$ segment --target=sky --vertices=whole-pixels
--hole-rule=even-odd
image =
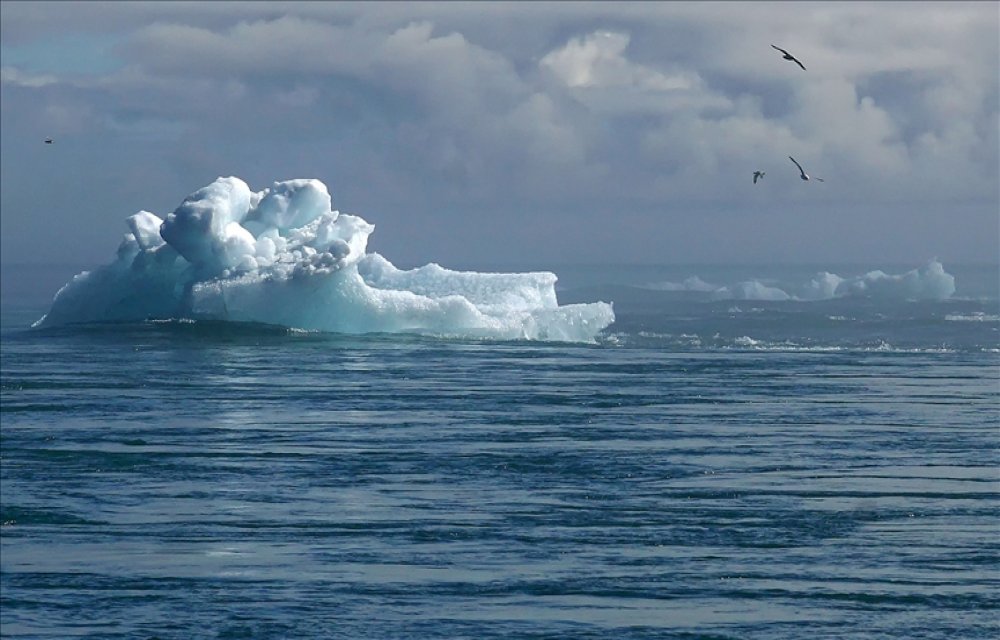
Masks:
[[[325,3],[319,2],[4,2],[0,2],[0,259],[5,263],[100,265],[112,261],[129,215],[145,209],[165,218],[190,193],[222,176],[239,176],[257,191],[286,178],[317,178],[329,186],[335,209],[361,216],[376,226],[368,246],[403,268],[433,262],[455,269],[517,264],[549,269],[561,264],[900,264],[994,262],[1000,261],[1000,3],[534,2]],[[823,182],[801,180],[790,156]],[[793,53],[807,70],[783,59],[772,43]]]

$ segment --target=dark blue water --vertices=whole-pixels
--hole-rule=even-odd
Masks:
[[[855,299],[811,302],[717,301],[629,288],[665,274],[579,271],[564,278],[559,300],[592,299],[595,290],[615,294],[617,321],[596,344],[461,341],[409,336],[336,336],[260,326],[176,321],[28,330],[53,292],[5,285],[0,384],[0,636],[16,638],[993,638],[1000,632],[1000,314],[994,268],[948,268],[958,283],[955,297],[942,301]]]

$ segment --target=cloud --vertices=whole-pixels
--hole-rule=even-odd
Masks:
[[[687,109],[728,108],[731,101],[708,89],[700,76],[691,69],[674,69],[669,74],[632,61],[625,54],[631,38],[629,34],[620,32],[597,31],[583,37],[573,38],[565,45],[546,54],[539,62],[540,68],[554,77],[576,99],[592,110],[607,115],[649,113],[670,113]]]
[[[244,74],[253,77],[271,73],[294,70],[298,74],[336,71],[352,67],[351,50],[363,50],[366,43],[350,31],[336,26],[292,16],[285,16],[274,20],[242,21],[222,31],[184,24],[160,23],[139,29],[121,49],[147,72],[162,74],[211,76],[226,73]]]
[[[650,91],[665,91],[690,89],[699,80],[695,74],[669,76],[630,61],[623,55],[631,39],[628,34],[605,31],[597,31],[583,38],[573,38],[562,48],[551,52],[544,56],[540,62],[541,66],[550,70],[569,87],[617,87],[628,86]]]
[[[13,67],[5,66],[0,69],[0,84],[6,84],[24,87],[35,88],[39,88],[54,84],[59,81],[55,76],[47,74],[34,74],[22,71]]]
[[[572,193],[571,183],[590,178],[601,169],[588,162],[586,138],[565,115],[561,101],[518,70],[505,55],[469,41],[465,36],[424,21],[412,21],[398,26],[374,28],[362,24],[332,25],[287,15],[278,19],[241,22],[222,31],[183,25],[158,24],[139,30],[122,49],[133,63],[131,68],[108,80],[107,90],[132,95],[137,89],[160,97],[155,102],[179,110],[198,104],[202,112],[187,117],[220,118],[233,126],[244,118],[279,118],[292,109],[309,115],[319,138],[340,137],[339,131],[350,123],[361,125],[391,157],[383,161],[386,166],[399,168],[395,181],[402,184],[415,178],[450,183],[445,199],[533,196],[551,200]],[[236,80],[243,89],[234,102],[222,85]],[[185,94],[215,95],[212,101],[186,101]]]
[[[88,46],[125,65],[99,72],[47,71],[5,62],[4,152],[16,154],[61,123],[101,153],[101,162],[79,169],[99,179],[99,172],[137,172],[136,157],[158,159],[145,173],[168,172],[169,192],[224,174],[240,174],[253,181],[298,177],[318,177],[360,211],[460,226],[477,211],[505,211],[489,223],[497,228],[547,212],[559,217],[548,228],[573,229],[579,243],[602,241],[600,218],[611,210],[626,216],[660,215],[657,224],[669,225],[696,208],[742,222],[747,204],[797,224],[795,206],[846,208],[865,201],[900,223],[915,211],[959,210],[976,201],[981,212],[998,203],[998,54],[995,7],[985,3],[810,3],[791,13],[784,4],[610,3],[414,3],[248,3],[145,3],[61,5],[3,3],[3,48],[53,45],[68,33],[89,33]],[[981,213],[966,219],[965,235],[983,256],[996,245]],[[793,155],[828,182],[820,189],[804,189],[786,156]],[[5,168],[4,203],[28,202],[32,190],[9,181],[15,170]],[[699,239],[691,241],[691,256],[740,245]],[[780,58],[769,44],[786,47],[806,62],[807,73]],[[939,237],[914,228],[911,245],[932,248]],[[748,192],[749,176],[755,169],[768,170],[767,179]],[[415,225],[405,233],[432,233]]]

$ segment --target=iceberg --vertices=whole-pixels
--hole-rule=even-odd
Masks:
[[[77,275],[57,292],[49,311],[32,326],[43,327],[77,323],[186,318],[273,324],[298,329],[344,333],[405,332],[464,338],[591,341],[616,319],[610,302],[559,305],[555,291],[556,276],[552,273],[489,273],[452,271],[433,263],[410,270],[400,270],[380,254],[367,252],[367,242],[375,227],[359,216],[337,212],[325,183],[311,178],[277,182],[257,193],[238,177],[222,177],[191,194],[165,219],[145,210],[126,218],[127,229],[112,263]]]
[[[775,302],[790,301],[818,301],[847,298],[864,298],[889,301],[914,300],[940,301],[949,299],[956,292],[955,277],[946,272],[942,263],[935,258],[921,267],[899,274],[888,274],[880,270],[875,270],[848,279],[826,271],[818,273],[807,283],[801,286],[787,285],[783,288],[755,280],[743,281],[733,285],[721,286],[709,283],[696,276],[689,277],[680,283],[666,282],[647,284],[645,288],[660,291],[703,294],[708,300],[746,300]]]
[[[937,259],[933,259],[924,266],[901,274],[887,274],[880,270],[871,271],[861,276],[845,280],[828,273],[820,274],[810,285],[810,292],[825,291],[834,284],[833,295],[837,297],[850,296],[863,296],[893,299],[926,300],[946,300],[955,293],[955,278],[944,270],[943,266]]]

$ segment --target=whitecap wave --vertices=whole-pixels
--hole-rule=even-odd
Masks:
[[[1000,315],[994,314],[988,314],[984,312],[975,312],[967,314],[948,314],[944,317],[946,321],[959,322],[1000,322]]]
[[[189,195],[165,220],[145,210],[126,219],[129,230],[120,245],[113,263],[79,274],[57,292],[49,312],[33,325],[39,327],[82,322],[133,321],[187,317],[272,324],[299,329],[350,333],[407,332],[459,337],[572,341],[591,341],[615,319],[610,303],[557,304],[554,273],[487,273],[450,271],[435,264],[403,271],[377,253],[367,253],[367,241],[375,227],[360,217],[333,210],[327,186],[318,180],[292,180],[274,183],[270,188],[254,193],[240,178],[221,178]]]
[[[721,349],[732,350],[801,353],[813,352],[817,353],[834,352],[859,352],[933,354],[956,353],[955,349],[943,346],[905,347],[895,346],[884,340],[880,340],[873,344],[838,345],[802,344],[792,340],[772,341],[760,340],[747,336],[739,336],[721,345]]]

